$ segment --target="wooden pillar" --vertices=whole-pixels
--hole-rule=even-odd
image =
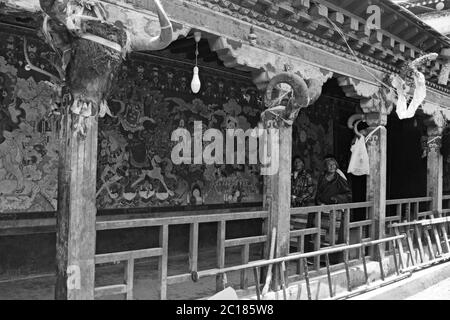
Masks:
[[[55,299],[86,300],[94,299],[96,228],[96,192],[98,117],[100,108],[105,106],[115,76],[122,61],[122,53],[115,50],[85,39],[78,39],[72,42],[72,57],[69,65],[66,84],[67,94],[72,99],[63,99],[65,105],[61,106],[60,154],[58,178],[57,246],[57,276],[55,292]]]
[[[427,147],[426,146],[427,154],[427,195],[433,198],[432,199],[431,210],[440,212],[442,209],[443,183],[443,159],[442,155],[440,151],[441,142],[442,128],[435,126],[429,126],[427,132],[428,130]]]
[[[279,146],[278,159],[272,159],[272,161],[278,161],[278,171],[272,175],[267,175],[265,179],[266,187],[265,206],[269,212],[269,216],[267,228],[269,243],[272,238],[272,233],[274,229],[276,230],[275,257],[287,256],[289,254],[290,236],[291,182],[292,129],[292,126],[287,126],[280,123],[279,130]],[[273,268],[273,276],[272,289],[277,290],[279,286],[278,283],[279,279],[277,275],[279,275],[277,268]],[[269,257],[270,245],[266,245],[266,257]]]
[[[387,116],[380,113],[370,113],[366,115],[366,121],[369,126],[368,132],[375,131],[368,140],[367,145],[367,149],[369,157],[370,167],[370,174],[367,178],[367,200],[373,202],[372,218],[375,224],[372,236],[375,239],[381,239],[385,237],[386,196],[387,153],[387,131],[384,126],[387,122]]]
[[[67,109],[63,116],[60,137],[60,148],[58,198],[57,233],[57,281],[55,291],[55,299],[86,300],[94,299],[94,283],[95,267],[94,263],[96,236],[95,226],[96,218],[96,184],[98,123],[96,117],[88,118],[86,138],[82,138],[73,129],[73,115]]]

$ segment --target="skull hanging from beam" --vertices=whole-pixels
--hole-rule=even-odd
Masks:
[[[71,112],[74,117],[74,129],[83,137],[86,132],[86,119],[90,117],[103,116],[107,114],[111,115],[106,102],[110,93],[116,75],[120,65],[128,52],[143,50],[162,50],[171,43],[173,34],[172,25],[159,0],[154,0],[160,24],[160,32],[158,36],[154,36],[138,34],[129,29],[119,20],[113,20],[103,2],[89,0],[40,0],[40,6],[45,15],[42,32],[47,42],[55,52],[54,66],[58,73],[58,77],[33,66],[28,59],[28,67],[48,75],[59,94],[62,87],[67,87],[71,95],[69,106]]]

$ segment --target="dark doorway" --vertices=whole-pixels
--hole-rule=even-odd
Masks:
[[[426,136],[426,128],[419,116],[409,119],[399,120],[396,114],[392,113],[388,118],[387,131],[387,199],[394,199],[418,197],[422,197],[426,196],[427,173],[427,159],[423,152],[422,137]]]

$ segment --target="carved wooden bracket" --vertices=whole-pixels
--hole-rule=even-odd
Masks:
[[[387,125],[387,117],[393,109],[395,101],[395,97],[394,92],[383,86],[378,86],[371,84],[347,77],[339,77],[338,82],[347,96],[353,98],[360,99],[360,106],[365,116],[365,122],[370,126]]]
[[[427,126],[428,136],[437,135],[441,135],[448,122],[450,119],[450,111],[442,108],[438,105],[426,102],[421,106],[421,109],[424,114],[430,116],[423,122]]]
[[[441,71],[438,79],[438,83],[445,86],[448,82],[450,73],[450,48],[446,48],[442,49],[441,54],[440,54],[445,61],[441,69]]]
[[[316,85],[321,87],[326,81],[332,77],[333,72],[311,65],[300,59],[265,50],[252,46],[250,43],[231,40],[224,37],[210,37],[209,42],[212,51],[216,52],[226,67],[252,72],[254,76],[254,82],[259,90],[264,90],[272,78],[279,73],[288,71],[298,75],[304,79],[314,79]]]

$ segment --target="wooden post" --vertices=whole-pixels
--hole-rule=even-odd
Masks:
[[[290,213],[291,183],[291,165],[292,143],[292,126],[279,125],[279,141],[278,164],[278,171],[273,175],[268,176],[265,180],[267,183],[267,189],[270,190],[270,201],[267,201],[267,207],[269,211],[268,236],[270,240],[272,236],[272,231],[275,227],[276,235],[275,258],[289,255],[290,233]],[[275,265],[273,269],[273,276],[272,289],[277,290],[279,286],[278,270],[279,266]]]
[[[370,174],[367,178],[367,189],[366,196],[368,201],[373,201],[372,219],[374,220],[374,226],[372,234],[372,239],[381,239],[385,237],[386,194],[387,155],[387,132],[384,126],[387,121],[387,116],[380,113],[371,113],[366,115],[366,121],[369,126],[369,133],[376,129],[367,142],[367,149],[369,157],[370,167]],[[382,254],[385,250],[381,250]]]
[[[100,44],[83,39],[78,39],[71,43],[72,51],[72,56],[66,77],[67,89],[73,99],[63,99],[65,104],[61,106],[60,156],[58,178],[58,199],[56,256],[57,260],[57,276],[55,292],[55,299],[64,299],[77,300],[94,299],[96,231],[96,191],[97,159],[98,115],[101,104],[105,104],[112,86],[114,77],[117,72],[122,61],[121,52],[105,47]]]
[[[73,117],[70,111],[66,109],[63,115],[60,136],[60,151],[58,189],[57,240],[57,279],[54,298],[76,300],[94,299],[94,285],[95,267],[94,262],[96,233],[95,229],[96,215],[96,181],[98,121],[93,117],[88,119],[86,137],[82,138],[72,129]]]
[[[427,192],[428,196],[432,197],[432,205],[431,210],[441,212],[442,208],[443,184],[443,159],[442,155],[440,151],[442,128],[435,126],[429,126],[427,132],[428,130],[427,147],[426,146],[427,154]]]

